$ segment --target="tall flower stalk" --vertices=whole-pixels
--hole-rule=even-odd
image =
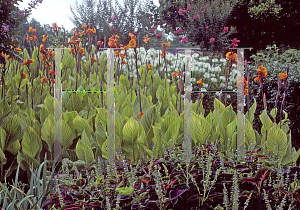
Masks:
[[[197,84],[199,84],[199,88],[198,103],[199,104],[198,111],[198,115],[200,112],[200,108],[202,101],[202,99],[200,102],[201,94],[201,86],[205,85],[206,84],[202,83],[202,78],[200,78],[198,82],[197,80]],[[220,95],[221,97],[221,94]]]
[[[261,88],[263,100],[264,105],[264,109],[266,109],[267,108],[266,97],[265,93],[263,91],[263,78],[266,77],[267,77],[267,72],[266,68],[262,66],[259,64],[257,71],[258,73],[258,77],[257,77],[253,80],[258,81],[259,81]]]
[[[284,94],[281,106],[280,119],[280,123],[282,118],[283,107],[285,100],[286,93],[287,89],[287,81],[289,70],[289,64],[286,71],[286,74],[280,73],[279,74],[280,79],[278,80],[283,79],[285,83],[285,87]],[[277,96],[276,98],[276,104],[277,102]]]
[[[139,74],[137,62],[138,57],[137,59],[136,41],[136,36],[134,34],[130,33],[129,34],[130,38],[131,36],[131,40],[130,40],[128,45],[127,46],[128,48],[132,48],[134,49],[135,57],[135,62],[137,75],[138,87],[139,98],[140,106],[140,112],[137,117],[139,119],[141,119],[144,113],[142,111],[141,100],[140,89]]]

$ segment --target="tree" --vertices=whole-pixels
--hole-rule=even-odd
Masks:
[[[192,42],[194,46],[199,45],[204,50],[221,51],[232,43],[227,39],[234,31],[226,32],[224,30],[226,20],[236,2],[235,0],[230,2],[225,2],[220,0],[210,1],[205,0],[195,1],[188,2],[184,0],[177,1],[175,2],[171,0],[160,0],[160,14],[163,21],[165,21],[167,29],[167,32],[175,32],[179,28],[183,28],[182,35],[187,36],[190,42]]]
[[[275,4],[275,0],[259,0],[259,2],[255,2],[252,0],[251,0],[249,4],[250,7],[248,7],[248,13],[249,13],[251,18],[257,19],[259,18],[262,20],[264,20],[264,18],[271,16],[277,17],[278,19],[278,15],[281,9],[281,5]]]
[[[22,1],[20,0],[0,0],[0,38],[1,42],[0,47],[0,52],[6,53],[20,59],[20,58],[17,53],[13,52],[15,51],[11,49],[11,46],[18,46],[20,43],[12,37],[18,33],[14,30],[16,30],[22,21],[23,21],[29,16],[31,11],[39,4],[37,3],[42,3],[43,0],[32,0],[30,4],[29,2],[29,7],[23,11],[24,10],[19,10],[18,6],[17,6],[19,1]],[[1,63],[5,63],[5,60],[1,60]]]
[[[227,21],[227,25],[232,25],[236,26],[238,31],[237,36],[240,40],[241,46],[250,47],[255,48],[248,55],[255,54],[259,50],[263,50],[269,45],[275,44],[278,46],[287,46],[290,48],[300,49],[300,41],[297,34],[294,30],[299,29],[300,23],[300,6],[297,2],[289,0],[277,0],[278,7],[282,8],[277,15],[267,14],[267,12],[259,13],[255,16],[250,12],[252,7],[254,7],[250,5],[251,0],[241,0],[235,7],[232,11],[230,17]],[[259,0],[255,0],[256,4],[259,3]]]
[[[70,6],[72,17],[69,19],[79,28],[83,25],[89,25],[96,28],[97,33],[96,34],[98,40],[104,41],[104,37],[106,36],[106,43],[108,40],[108,38],[115,34],[119,36],[119,43],[126,45],[130,39],[128,36],[129,33],[134,33],[137,37],[140,32],[140,43],[144,38],[144,37],[158,18],[158,8],[154,5],[152,0],[149,1],[127,0],[124,1],[124,6],[120,5],[118,1],[115,1],[114,7],[112,4],[112,0],[99,0],[97,7],[95,1],[96,0],[84,0],[80,6],[76,1],[76,8],[74,9]]]

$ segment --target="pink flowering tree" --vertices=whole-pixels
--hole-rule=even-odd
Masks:
[[[230,26],[226,25],[226,21],[238,0],[227,1],[219,0],[210,1],[206,0],[201,0],[194,2],[184,0],[180,0],[176,2],[169,0],[160,0],[160,5],[164,5],[160,12],[161,17],[166,23],[167,32],[172,31],[182,41],[184,37],[188,37],[188,41],[205,50],[216,52],[222,52],[226,48],[230,47],[233,40],[229,38],[234,32]]]
[[[29,3],[29,7],[24,9],[20,9],[18,6],[18,2],[21,2],[21,0],[0,0],[0,52],[1,52],[13,55],[17,58],[19,58],[18,54],[14,52],[11,48],[11,46],[16,46],[20,44],[18,41],[14,40],[12,42],[12,38],[16,33],[15,31],[21,23],[24,20],[29,16],[31,12],[38,4],[42,3],[43,0],[33,0]]]

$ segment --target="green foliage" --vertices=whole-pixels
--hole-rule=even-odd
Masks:
[[[259,5],[255,5],[257,4],[252,0],[251,0],[249,4],[251,7],[248,8],[248,13],[249,13],[251,18],[253,18],[254,16],[255,19],[260,18],[262,19],[270,16],[271,15],[279,16],[278,15],[279,13],[282,8],[281,9],[281,5],[275,4],[275,0],[259,0]]]

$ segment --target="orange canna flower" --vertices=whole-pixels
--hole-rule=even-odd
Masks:
[[[122,64],[127,64],[127,62],[123,60]]]
[[[92,31],[95,35],[96,32],[96,29],[94,28],[93,27]]]
[[[46,42],[48,36],[44,35],[43,36],[42,42]]]
[[[76,41],[77,45],[78,44],[83,40],[78,38]]]
[[[126,59],[126,54],[125,53],[121,54],[120,52],[119,57],[121,57],[122,61],[125,57]]]
[[[237,54],[235,53],[229,52],[226,54],[226,58],[227,58],[233,62],[233,63],[238,61],[237,60],[237,58],[236,60]]]
[[[97,59],[93,58],[95,57],[93,55],[92,62],[93,63],[97,63]]]
[[[75,44],[74,45],[78,42],[74,41],[70,41],[67,43],[71,44]]]
[[[82,29],[87,28],[87,25],[82,25],[81,27]]]
[[[72,47],[69,53],[70,55],[71,53],[75,54],[75,49],[73,48]]]
[[[197,82],[198,85],[199,83],[201,87],[202,86],[206,84],[202,83],[202,78],[200,78]]]
[[[35,59],[30,59],[28,60],[27,58],[23,64],[24,65],[28,65],[33,64],[34,60]]]
[[[29,27],[29,31],[27,32],[32,32],[33,30],[33,28],[31,27]]]
[[[278,75],[280,79],[283,79],[285,81],[287,77],[287,74],[285,73],[279,73]]]
[[[22,79],[24,79],[28,78],[28,75],[24,73],[22,73]]]
[[[128,45],[129,48],[135,48],[136,47],[136,43],[135,39],[131,39]]]
[[[115,51],[115,56],[119,56],[120,52],[119,51]]]
[[[50,62],[46,64],[48,65],[46,66],[50,67],[54,67],[53,66]]]
[[[40,51],[43,51],[44,49],[44,45],[42,43],[40,46]]]
[[[152,70],[152,65],[150,64],[148,64],[148,69],[151,70]]]
[[[248,82],[246,80],[245,75],[244,77],[245,87],[248,88]]]
[[[170,42],[166,43],[163,43],[162,46],[163,48],[168,47],[170,47]]]
[[[56,23],[52,23],[52,29],[56,29]]]
[[[37,41],[38,40],[36,36],[34,35],[32,35],[31,40]]]
[[[48,81],[47,78],[43,77],[45,78],[42,78],[40,79],[42,83],[46,83]]]
[[[48,74],[51,75],[55,75],[55,71],[51,70],[50,69]]]
[[[97,44],[98,45],[103,44],[103,42],[102,41],[98,41]]]
[[[1,54],[0,52],[0,57],[5,57],[3,52],[3,50]]]
[[[136,36],[134,34],[130,33],[129,32],[129,36],[132,37],[130,38],[136,40]]]
[[[42,61],[46,61],[47,57],[46,59],[46,56],[43,56],[41,60]]]
[[[260,80],[259,76],[255,78],[254,81],[260,81]]]
[[[172,75],[174,78],[182,74],[178,72],[180,71],[175,71],[177,72],[173,72]]]
[[[32,33],[36,33],[36,29],[34,29],[33,28]]]
[[[50,49],[48,52],[51,58],[55,57],[55,53],[53,49],[52,52]]]
[[[142,112],[138,114],[137,118],[140,119],[141,119],[144,114],[143,112]]]
[[[248,89],[244,89],[244,95],[248,95]]]
[[[28,42],[31,40],[29,36],[27,36],[26,39]]]
[[[9,56],[5,59],[8,60],[10,59],[10,55],[7,55]]]
[[[146,43],[148,43],[148,42],[150,39],[148,35],[146,35],[144,40],[142,40]]]
[[[257,72],[260,72],[262,77],[263,78],[267,76],[267,72],[265,67],[261,66],[259,66],[257,70]]]

